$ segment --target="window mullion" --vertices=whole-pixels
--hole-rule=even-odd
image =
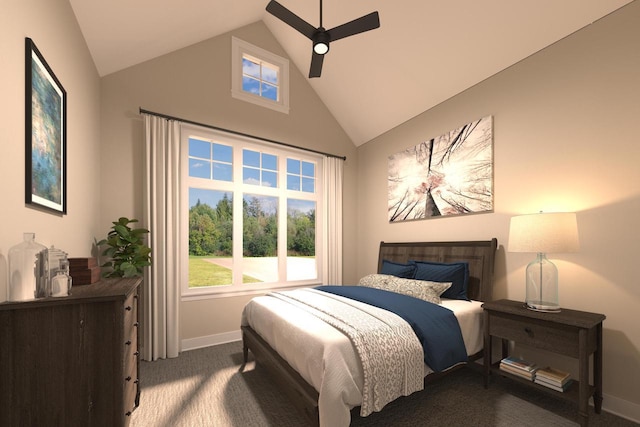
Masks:
[[[263,84],[264,80],[263,75],[263,64],[261,60],[259,63],[259,90],[260,96],[263,96]]]
[[[242,285],[243,281],[243,196],[244,186],[237,183],[242,183],[242,149],[234,149],[233,160],[234,165],[233,172],[233,182],[235,183],[233,193],[233,231],[232,254],[232,286]]]
[[[287,275],[287,249],[288,243],[287,239],[288,235],[287,210],[288,206],[287,200],[286,181],[286,156],[280,155],[278,159],[278,195],[279,199],[278,218],[278,263],[279,277],[282,282],[288,280]]]

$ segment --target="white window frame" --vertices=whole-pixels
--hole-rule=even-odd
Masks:
[[[229,285],[193,288],[189,288],[189,214],[181,215],[180,233],[181,243],[185,249],[181,255],[182,271],[182,279],[181,294],[184,301],[264,293],[272,289],[277,289],[316,286],[323,283],[323,238],[325,227],[324,220],[323,157],[315,153],[261,141],[257,139],[192,125],[183,124],[181,134],[181,212],[189,212],[189,186],[234,192],[233,203],[234,216],[233,263],[233,284]],[[236,195],[246,193],[279,196],[278,219],[278,230],[285,230],[284,234],[279,232],[277,249],[279,278],[286,278],[287,238],[287,199],[312,200],[316,202],[316,231],[315,242],[316,278],[307,280],[268,282],[242,284],[242,240],[234,237],[242,234],[242,221],[236,221],[235,212],[242,212],[242,198]],[[233,182],[207,180],[189,176],[189,138],[213,141],[234,146],[233,163]],[[278,189],[242,183],[242,148],[258,151],[264,151],[278,156],[278,184]],[[286,190],[286,161],[288,157],[316,163],[316,193]]]
[[[232,97],[241,100],[278,111],[287,114],[289,113],[289,62],[288,60],[236,37],[232,37]],[[254,57],[271,64],[279,68],[279,96],[277,101],[272,100],[258,95],[246,92],[242,89],[243,73],[242,59],[244,54]]]

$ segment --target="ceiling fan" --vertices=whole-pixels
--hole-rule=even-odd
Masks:
[[[327,30],[323,27],[322,20],[322,0],[320,0],[320,27],[314,27],[274,0],[271,0],[266,8],[268,12],[292,27],[313,41],[313,49],[310,69],[309,78],[320,77],[325,53],[329,52],[329,44],[337,40],[371,30],[380,27],[379,16],[377,11],[366,15],[331,29]]]

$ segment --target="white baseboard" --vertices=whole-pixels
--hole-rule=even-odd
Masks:
[[[603,398],[603,410],[610,413],[640,424],[640,404],[633,403],[604,393]],[[212,335],[182,340],[181,345],[182,352],[210,346],[218,345],[241,340],[242,336],[241,331],[237,330],[220,334],[216,334]]]
[[[222,344],[230,342],[239,341],[242,339],[241,330],[235,331],[194,338],[181,340],[181,351],[187,351],[210,346]]]
[[[603,402],[602,409],[607,412],[640,424],[640,404],[627,401],[626,400],[609,395],[603,393]]]

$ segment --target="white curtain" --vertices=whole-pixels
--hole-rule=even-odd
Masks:
[[[142,355],[145,360],[153,361],[162,358],[177,357],[180,350],[179,331],[180,273],[179,204],[180,126],[178,122],[143,113],[145,146],[143,180],[144,186],[143,199],[144,207],[143,218],[144,226],[149,229],[149,245],[152,250],[152,266],[146,271],[142,296],[142,322],[143,330]]]
[[[342,284],[342,271],[343,267],[342,258],[342,198],[343,176],[343,160],[335,157],[324,157],[324,211],[325,228],[323,246],[323,270],[324,284],[333,285],[338,285]]]

